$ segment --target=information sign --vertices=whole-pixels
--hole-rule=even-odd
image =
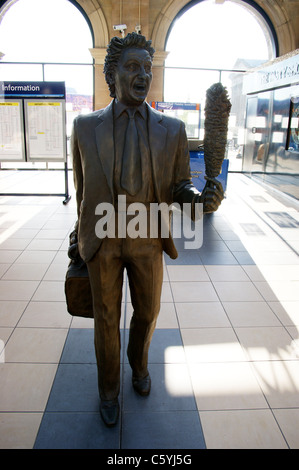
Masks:
[[[65,82],[16,82],[0,82],[0,161],[26,161],[30,162],[39,161],[66,161],[66,135],[65,112]]]

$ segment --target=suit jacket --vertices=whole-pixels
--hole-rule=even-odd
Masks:
[[[80,115],[74,121],[71,144],[73,163],[74,185],[75,185],[78,217],[77,228],[80,254],[84,261],[89,261],[100,247],[102,240],[95,235],[95,225],[101,216],[95,214],[96,205],[103,202],[114,204],[114,191],[113,186],[114,164],[113,113],[113,100],[107,107],[87,115]],[[169,206],[172,202],[177,202],[181,205],[186,202],[192,203],[200,194],[191,183],[188,145],[184,123],[178,119],[167,116],[155,110],[146,103],[148,111],[149,142],[153,181],[157,203],[165,202]],[[172,258],[176,258],[178,255],[171,236],[163,239],[163,250]]]

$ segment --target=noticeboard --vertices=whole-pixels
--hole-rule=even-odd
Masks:
[[[66,161],[65,82],[0,82],[0,161],[24,161],[33,162]]]
[[[0,101],[0,161],[20,162],[25,161],[25,151],[23,133],[23,105],[22,100],[14,99],[10,100],[6,100]]]
[[[56,100],[31,99],[24,100],[25,118],[26,139],[27,161],[65,161],[66,157],[66,152],[65,137],[66,133],[65,126],[65,102],[62,100]]]

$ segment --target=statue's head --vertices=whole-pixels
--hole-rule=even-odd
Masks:
[[[105,78],[110,90],[110,96],[115,97],[120,101],[130,106],[138,105],[144,101],[149,91],[152,79],[152,63],[155,50],[151,47],[151,41],[147,41],[145,37],[139,34],[133,32],[128,34],[125,38],[113,37],[108,45],[104,68]]]

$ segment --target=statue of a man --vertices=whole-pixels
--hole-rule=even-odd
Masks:
[[[125,208],[136,201],[149,210],[151,203],[190,203],[193,207],[196,202],[203,203],[203,212],[216,211],[224,196],[221,185],[203,191],[202,196],[193,186],[190,175],[188,143],[183,122],[152,109],[145,101],[152,81],[152,65],[154,50],[144,36],[132,32],[124,38],[113,37],[108,47],[104,68],[106,80],[113,100],[107,107],[91,114],[78,116],[74,122],[72,137],[73,170],[78,212],[77,230],[79,251],[88,268],[93,300],[94,328],[101,415],[106,425],[111,426],[117,422],[119,411],[118,397],[120,386],[120,320],[124,269],[127,271],[133,309],[127,353],[132,370],[132,384],[136,392],[144,396],[150,393],[151,381],[148,369],[148,351],[160,308],[160,300],[163,277],[163,250],[173,259],[178,255],[171,236],[163,238],[159,232],[152,237],[148,226],[146,237],[131,238],[128,234],[120,236],[119,217],[124,208],[118,204],[119,196],[125,197]],[[116,237],[99,237],[95,228],[101,216],[96,208],[102,203],[111,204],[115,211]],[[131,215],[125,211],[124,216],[127,223]]]

